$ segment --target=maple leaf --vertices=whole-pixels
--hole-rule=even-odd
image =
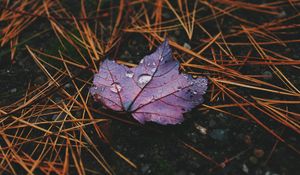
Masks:
[[[126,111],[132,114],[132,115],[138,122],[143,123],[150,121],[165,125],[168,124],[174,124],[181,123],[184,119],[182,114],[189,111],[193,108],[203,102],[203,96],[207,89],[207,78],[194,78],[190,75],[181,73],[179,71],[179,62],[172,58],[172,53],[167,40],[165,40],[157,49],[154,53],[146,56],[142,59],[137,67],[131,68],[116,63],[115,61],[107,59],[103,61],[97,74],[95,74],[93,82],[94,86],[90,90],[91,93],[95,100],[105,105],[106,107],[116,111]]]

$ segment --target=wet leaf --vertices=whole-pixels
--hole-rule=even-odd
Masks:
[[[150,121],[165,125],[168,124],[174,124],[181,123],[184,119],[182,114],[189,111],[193,108],[203,102],[203,95],[206,91],[207,87],[207,78],[194,78],[190,75],[184,74],[179,72],[179,62],[172,58],[172,53],[167,40],[161,44],[154,53],[146,56],[142,59],[137,67],[131,68],[118,64],[114,61],[107,59],[101,64],[99,71],[94,77],[93,86],[90,91],[96,101],[100,102],[106,106],[106,107],[116,111],[126,111],[132,114],[135,119],[141,123],[145,123],[146,121]]]

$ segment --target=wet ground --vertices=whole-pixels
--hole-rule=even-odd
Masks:
[[[154,124],[147,124],[143,126],[133,126],[114,120],[105,129],[109,139],[114,147],[139,166],[139,170],[132,168],[109,149],[103,150],[108,160],[118,174],[169,174],[188,175],[207,174],[211,173],[216,174],[256,174],[260,175],[291,174],[297,174],[300,170],[300,162],[299,155],[282,143],[277,144],[276,139],[256,124],[242,121],[218,112],[210,111],[205,113],[195,110],[184,115],[187,119],[183,124],[175,126],[161,126]],[[43,83],[46,79],[33,62],[29,56],[17,56],[15,64],[6,63],[1,65],[1,105],[6,105],[20,98],[25,92],[28,83]],[[222,162],[227,159],[231,161],[222,168],[218,167],[211,162],[182,144],[181,141],[191,145],[208,155],[212,156],[217,162]],[[299,143],[299,136],[291,132],[287,132],[286,137],[296,143]],[[93,165],[93,161],[88,163]],[[275,144],[277,146],[272,150]]]

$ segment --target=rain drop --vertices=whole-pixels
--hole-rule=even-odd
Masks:
[[[111,86],[110,90],[115,93],[120,92],[122,88],[119,83],[115,82],[116,83],[112,83]]]
[[[197,93],[197,91],[193,91],[192,93],[196,95]]]
[[[144,59],[143,59],[140,61],[141,65],[144,61]]]
[[[99,90],[100,92],[104,91],[105,87],[101,87],[97,88],[99,87],[94,87],[95,90]]]
[[[147,74],[141,74],[138,79],[138,82],[139,86],[143,86],[148,83],[151,79],[152,78],[151,75]]]
[[[125,75],[126,77],[131,78],[135,75],[134,74],[132,71],[128,70]]]
[[[200,80],[200,83],[206,85],[207,85],[207,80],[203,78],[203,79]]]

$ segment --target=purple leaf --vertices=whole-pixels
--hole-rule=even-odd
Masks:
[[[203,94],[205,94],[207,87],[207,78],[198,78],[194,79],[191,75],[184,74],[179,72],[179,62],[173,59],[170,47],[167,40],[159,46],[155,52],[150,55],[146,56],[142,59],[137,67],[131,68],[118,64],[114,61],[107,59],[101,64],[99,71],[94,77],[93,86],[90,91],[96,101],[103,103],[107,107],[116,111],[126,111],[132,114],[135,119],[141,123],[145,123],[147,121],[152,121],[164,125],[181,123],[184,119],[183,114],[203,102]]]

